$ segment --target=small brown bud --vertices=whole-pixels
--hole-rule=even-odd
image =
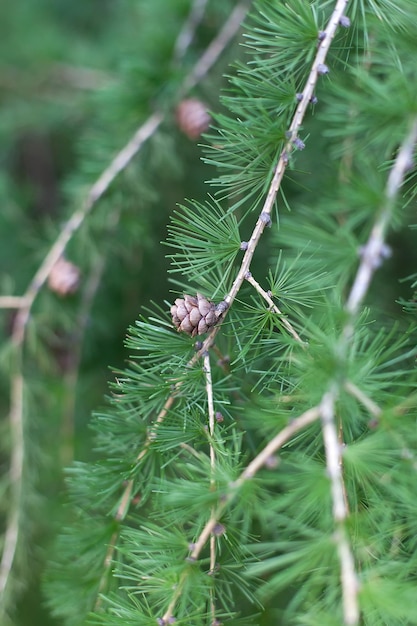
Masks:
[[[48,277],[48,283],[49,289],[61,296],[69,295],[74,293],[78,290],[80,279],[80,269],[75,265],[67,260],[62,256],[54,265]]]
[[[207,110],[207,106],[201,101],[195,98],[189,98],[181,101],[177,107],[176,112],[176,118],[177,124],[181,131],[191,139],[196,139],[209,128],[211,118]]]

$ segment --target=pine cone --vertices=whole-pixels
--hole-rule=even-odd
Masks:
[[[178,126],[182,132],[186,134],[191,139],[196,139],[209,128],[211,118],[204,103],[198,99],[190,98],[180,102],[176,110],[176,118]]]
[[[227,307],[226,303],[222,302],[217,306],[208,300],[201,294],[198,293],[196,297],[185,294],[184,299],[177,298],[171,308],[171,313],[174,324],[179,331],[185,332],[193,337],[199,335],[206,333],[210,327],[214,326],[225,311]]]
[[[49,288],[61,296],[65,296],[76,292],[78,288],[80,280],[80,269],[75,265],[67,260],[62,256],[56,263],[49,274],[48,283]]]

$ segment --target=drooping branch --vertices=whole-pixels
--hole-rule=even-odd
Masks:
[[[326,28],[318,39],[319,43],[317,52],[300,98],[289,129],[287,133],[288,140],[279,158],[274,170],[274,174],[262,209],[257,222],[250,238],[237,276],[225,300],[230,305],[238,293],[248,271],[254,254],[265,227],[270,225],[273,207],[289,161],[289,156],[295,148],[299,130],[301,126],[313,95],[318,78],[323,72],[324,63],[332,41],[344,13],[348,0],[338,0]]]
[[[333,514],[336,530],[336,540],[341,570],[344,622],[345,626],[356,626],[359,622],[358,583],[355,571],[354,559],[346,528],[348,513],[343,480],[341,444],[338,439],[335,417],[335,404],[340,390],[339,385],[334,384],[323,396],[320,408],[323,438],[325,447],[327,469],[330,478],[333,506]],[[385,235],[390,223],[396,200],[407,171],[410,167],[417,139],[417,117],[413,122],[410,130],[402,144],[389,174],[386,187],[386,201],[376,219],[367,243],[362,252],[362,258],[345,305],[349,318],[344,327],[338,342],[337,352],[344,357],[354,331],[354,321],[376,270],[380,265],[386,253]],[[345,389],[365,406],[375,418],[380,416],[381,412],[378,406],[349,381],[344,383]]]
[[[230,485],[230,491],[222,499],[220,503],[216,508],[197,539],[190,554],[191,559],[197,560],[201,552],[218,522],[229,504],[238,496],[239,490],[243,483],[253,478],[262,467],[266,465],[271,457],[288,441],[297,433],[318,420],[320,413],[319,407],[313,407],[295,419],[275,436],[248,465],[242,472],[240,476]]]
[[[287,442],[298,432],[304,429],[319,419],[320,415],[320,407],[313,407],[295,419],[277,434],[246,467],[236,481],[230,485],[230,491],[222,497],[221,501],[211,512],[211,516],[194,544],[188,558],[191,562],[197,560],[202,550],[209,540],[210,546],[210,568],[213,564],[213,552],[211,547],[215,539],[213,532],[226,509],[238,495],[240,487],[247,481],[253,478],[260,469],[267,464],[270,458]],[[175,607],[181,595],[187,576],[187,572],[183,572],[175,588],[174,594],[164,615],[160,620],[160,624],[168,624],[173,615]],[[213,616],[215,609],[213,602],[211,608]],[[213,408],[213,420],[214,418],[214,406]]]

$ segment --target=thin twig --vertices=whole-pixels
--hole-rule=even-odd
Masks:
[[[320,416],[319,407],[312,407],[298,417],[292,420],[290,424],[279,432],[261,451],[248,465],[234,482],[230,484],[230,491],[223,498],[206,524],[194,545],[189,557],[194,560],[198,559],[200,553],[227,507],[234,498],[238,496],[239,489],[244,482],[253,478],[256,474],[280,448],[298,432],[318,420]]]
[[[174,402],[181,383],[177,383],[173,391],[166,401],[148,432],[146,439],[141,449],[136,458],[136,464],[140,463],[148,453],[152,442],[154,440],[157,428],[164,420],[167,414]],[[104,562],[103,572],[99,582],[98,591],[95,607],[95,611],[101,605],[101,598],[100,594],[104,591],[108,571],[111,565],[114,552],[116,547],[116,543],[120,532],[117,529],[113,534],[109,542]],[[130,479],[126,483],[115,514],[114,519],[119,522],[125,518],[129,510],[134,484],[134,479]]]
[[[410,130],[400,148],[390,172],[387,182],[385,194],[385,205],[381,210],[373,227],[367,242],[361,251],[361,261],[346,304],[346,310],[352,314],[356,313],[367,291],[373,275],[384,259],[390,252],[385,243],[385,234],[391,220],[395,204],[406,175],[413,163],[413,157],[417,139],[417,117],[412,122]]]
[[[208,420],[210,459],[211,472],[210,481],[210,486],[213,490],[215,486],[214,476],[216,461],[215,452],[213,444],[214,431],[215,427],[215,418],[210,358],[208,353],[203,356],[203,370],[205,375],[206,385],[206,391],[208,407]],[[165,625],[172,618],[176,604],[182,593],[188,574],[185,570],[181,576],[175,588],[175,592],[162,618],[162,621]],[[216,539],[213,534],[210,538],[210,573],[213,574],[215,570],[216,560]],[[213,594],[211,596],[210,607],[212,619],[212,623],[215,623],[215,606]],[[211,515],[214,516],[215,511],[213,507]]]
[[[336,535],[335,539],[340,560],[344,624],[348,626],[356,626],[359,621],[358,591],[359,587],[355,569],[354,560],[345,526],[348,515],[348,511],[344,494],[344,484],[342,472],[342,449],[338,439],[337,428],[334,413],[334,406],[338,391],[336,387],[324,395],[320,407],[323,437],[325,449],[327,471],[330,479],[333,507],[333,516],[336,527]]]
[[[215,422],[215,418],[213,396],[213,390],[210,361],[210,357],[208,353],[205,353],[203,361],[203,366],[206,379],[206,390],[208,407],[209,425],[210,440],[209,444],[210,448],[210,460],[211,470],[210,485],[211,489],[215,489],[215,481],[214,476],[216,461],[215,452],[213,444]],[[210,538],[210,573],[214,576],[216,561],[216,538],[213,533]],[[213,624],[216,617],[215,612],[214,589],[211,589],[211,598],[210,607]],[[214,513],[214,507],[212,507],[211,514],[213,517]]]
[[[230,308],[248,274],[251,262],[265,226],[270,224],[272,209],[287,166],[290,154],[294,148],[293,142],[297,137],[311,98],[319,75],[318,68],[324,64],[329,48],[347,4],[347,0],[338,0],[321,41],[308,78],[288,132],[289,138],[275,168],[273,177],[261,212],[248,243],[240,268],[233,284],[225,299]],[[317,419],[320,414],[317,407],[308,411],[290,425],[275,437],[246,469],[236,483],[247,479],[265,463],[266,459],[274,453],[293,434],[292,426],[296,433],[299,428],[304,428],[304,418],[308,424]],[[190,556],[196,560],[227,505],[234,496],[230,493],[216,509],[216,515],[211,516],[199,537]],[[201,349],[191,360],[191,365],[212,346],[227,311],[220,323],[211,330]],[[281,444],[281,435],[283,439]]]
[[[188,48],[191,44],[194,38],[196,30],[203,18],[208,0],[194,0],[190,11],[177,38],[174,50],[174,61],[177,63],[182,60],[185,55]]]
[[[29,285],[25,293],[26,306],[21,308],[16,317],[13,328],[13,340],[17,344],[22,342],[32,306],[36,298],[56,263],[62,256],[68,243],[79,228],[96,203],[108,189],[119,173],[125,169],[150,136],[157,130],[163,119],[163,114],[155,113],[138,129],[130,140],[117,155],[89,190],[83,206],[76,210],[64,226]]]
[[[289,161],[289,156],[294,149],[294,142],[297,137],[311,99],[314,93],[315,86],[319,76],[318,67],[323,66],[333,38],[345,9],[348,0],[338,0],[334,11],[325,30],[325,35],[319,43],[318,50],[300,100],[292,120],[288,133],[289,138],[275,168],[273,177],[261,212],[251,236],[237,276],[225,300],[230,306],[239,291],[249,269],[255,251],[265,227],[271,223],[271,216],[276,197]]]
[[[254,278],[251,272],[248,271],[245,277],[246,281],[250,283],[256,290],[265,300],[268,304],[271,310],[273,310],[280,318],[281,323],[293,337],[304,349],[308,345],[304,342],[302,340],[296,331],[288,320],[273,301],[269,293],[264,290],[261,286]]]
[[[224,50],[229,44],[235,36],[241,25],[247,13],[250,4],[250,0],[246,0],[237,4],[222,28],[207,48],[196,64],[193,70],[185,80],[183,84],[183,90],[186,92],[190,90],[206,75],[209,70],[216,62]]]
[[[25,297],[19,296],[0,296],[0,309],[18,309],[23,308],[27,305],[27,301]]]
[[[216,62],[221,53],[236,33],[247,11],[247,2],[241,2],[234,10],[224,25],[195,66],[188,78],[183,83],[182,90],[187,91],[200,81]],[[176,382],[174,388],[157,417],[150,430],[143,446],[137,457],[137,463],[141,461],[147,454],[152,441],[155,437],[158,426],[163,422],[168,411],[174,403],[182,382]],[[96,603],[96,609],[100,602],[100,594],[104,589],[106,576],[112,560],[119,532],[115,532],[110,541],[104,562],[105,566],[99,585],[99,592]],[[124,519],[129,508],[134,483],[133,479],[128,481],[121,498],[115,517],[118,521]],[[200,358],[200,352],[187,363],[189,368]],[[240,21],[236,18],[240,15]]]
[[[382,409],[358,387],[354,383],[350,381],[346,381],[344,385],[345,390],[351,395],[359,401],[369,412],[374,418],[379,418],[382,413]]]
[[[82,353],[83,340],[90,318],[90,313],[106,267],[106,257],[102,253],[95,261],[87,279],[82,293],[80,306],[72,339],[73,350],[72,351],[71,368],[65,377],[65,382],[67,401],[64,411],[63,410],[62,430],[64,437],[64,445],[62,455],[62,465],[68,465],[73,459],[73,428],[76,392],[78,382]],[[117,228],[120,218],[122,209],[121,205],[117,205],[108,215],[106,227],[106,232],[108,236],[112,235]]]
[[[185,569],[181,575],[179,580],[175,587],[175,590],[170,603],[165,613],[162,618],[162,624],[168,624],[171,617],[173,617],[173,613],[178,600],[181,596],[188,573]]]
[[[237,275],[229,292],[225,297],[225,301],[230,307],[237,295],[250,269],[251,262],[264,230],[266,226],[271,224],[271,213],[289,160],[289,156],[294,149],[294,141],[297,137],[315,88],[319,75],[318,67],[323,66],[333,38],[339,25],[340,19],[344,14],[348,0],[338,0],[336,6],[319,42],[318,49],[308,78],[306,82],[288,132],[288,140],[282,152],[274,169],[274,174],[263,206],[250,238]],[[193,363],[212,346],[221,327],[221,323],[227,315],[227,310],[221,320],[209,333],[200,350],[194,357]]]
[[[21,372],[21,363],[15,364],[16,372],[12,380],[12,408],[10,412],[10,423],[12,443],[9,476],[10,474],[10,489],[9,516],[4,536],[4,545],[0,567],[0,595],[1,603],[6,604],[6,590],[15,556],[21,526],[20,522],[22,489],[22,479],[24,459],[23,406],[24,384],[23,376]],[[22,354],[20,350],[15,355],[21,362]]]
[[[206,391],[208,406],[209,427],[210,439],[210,461],[212,473],[213,474],[215,467],[215,453],[213,445],[212,440],[214,436],[215,418],[213,396],[213,392],[211,371],[210,358],[208,353],[205,353],[203,361],[203,365],[206,381]],[[215,483],[212,475],[211,482],[211,486]]]
[[[338,392],[338,386],[334,386],[323,396],[320,409],[327,467],[332,487],[333,515],[337,531],[337,546],[341,568],[341,577],[343,600],[344,623],[348,626],[356,626],[359,622],[358,583],[355,571],[354,560],[346,529],[348,510],[344,495],[341,448],[338,438],[334,414],[334,407]],[[355,317],[366,294],[375,271],[384,257],[386,248],[385,235],[391,220],[397,196],[402,185],[407,171],[410,167],[417,138],[417,117],[413,122],[410,130],[400,148],[389,174],[386,187],[385,203],[376,220],[367,243],[362,254],[362,260],[357,271],[345,308],[350,316],[342,331],[339,342],[338,349],[341,354],[345,353],[354,330],[353,325]],[[348,392],[361,402],[376,418],[382,413],[379,407],[348,380],[344,385]]]
[[[23,474],[23,465],[25,456],[23,430],[23,413],[24,409],[22,369],[23,363],[23,346],[27,325],[34,302],[57,261],[61,258],[69,241],[81,225],[95,204],[102,196],[119,173],[125,168],[147,139],[155,132],[162,120],[162,115],[158,113],[153,115],[141,126],[128,143],[120,152],[91,188],[82,207],[75,211],[62,230],[34,276],[22,298],[24,304],[18,310],[12,327],[12,339],[15,349],[15,364],[12,376],[9,419],[11,434],[11,464],[10,468],[11,482],[11,500],[10,513],[5,533],[5,537],[8,542],[3,552],[0,568],[0,593],[5,592],[16,553],[19,531],[19,515],[13,511],[13,506],[19,506],[21,490],[21,478]]]

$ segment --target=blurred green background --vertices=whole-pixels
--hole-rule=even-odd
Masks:
[[[86,460],[94,455],[88,423],[91,411],[100,407],[116,368],[122,368],[127,355],[123,345],[127,330],[142,309],[154,300],[161,304],[171,298],[167,274],[166,248],[160,243],[166,237],[166,223],[177,202],[207,193],[203,183],[206,176],[197,139],[191,139],[178,128],[174,113],[180,84],[237,3],[213,0],[207,3],[205,13],[183,58],[175,58],[175,41],[195,3],[184,0],[35,0],[0,4],[0,296],[21,296],[70,215],[82,205],[91,186],[137,129],[156,108],[165,112],[165,122],[107,191],[69,243],[65,256],[79,271],[79,284],[73,293],[61,294],[44,285],[35,302],[27,330],[24,353],[25,405],[25,452],[22,529],[12,582],[7,591],[8,616],[0,626],[44,626],[55,623],[48,614],[41,588],[42,574],[50,546],[62,520],[65,489],[62,470],[73,458]],[[10,436],[8,419],[12,363],[11,335],[15,313],[14,309],[0,309],[0,470],[0,546],[10,511]],[[221,74],[237,53],[236,43],[226,49],[216,65],[191,94],[211,108],[218,108],[219,92],[225,82]]]

